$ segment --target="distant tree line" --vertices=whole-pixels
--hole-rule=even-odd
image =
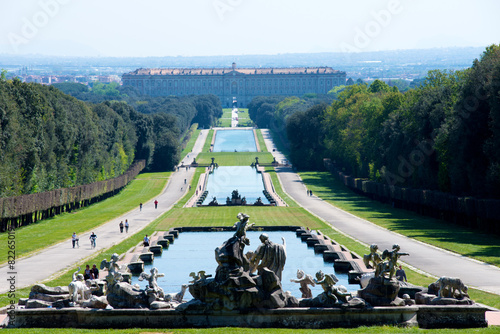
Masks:
[[[345,87],[331,104],[319,104],[300,111],[303,103],[296,100],[292,105],[295,110],[289,112],[291,99],[267,98],[256,98],[249,105],[250,118],[260,127],[269,127],[287,135],[290,145],[290,158],[298,169],[323,169],[323,158],[327,158],[341,171],[356,178],[362,178],[399,186],[443,191],[461,196],[465,195],[500,199],[500,89],[500,46],[493,45],[487,48],[479,60],[475,60],[471,68],[461,71],[430,71],[424,81],[404,93],[376,79],[370,86],[363,84],[355,84]],[[286,108],[280,108],[283,101]]]
[[[4,197],[43,192],[86,184],[113,178],[123,174],[131,165],[134,160],[144,159],[147,170],[154,171],[172,170],[179,160],[179,139],[195,120],[210,125],[222,110],[219,100],[211,96],[202,96],[179,99],[174,98],[152,99],[136,103],[138,111],[126,99],[109,101],[110,95],[94,93],[97,97],[90,104],[65,94],[55,87],[23,83],[16,79],[6,81],[4,77],[0,82],[0,197]],[[85,91],[78,83],[63,86],[75,95]]]
[[[74,83],[59,83],[51,85],[71,95],[82,101],[94,103],[100,103],[106,101],[121,101],[126,103],[139,112],[145,114],[164,113],[172,115],[176,117],[177,125],[182,133],[188,129],[192,123],[198,123],[199,128],[209,128],[215,124],[216,120],[222,116],[222,107],[220,103],[220,99],[214,95],[195,95],[178,97],[176,96],[160,96],[154,97],[146,95],[142,95],[138,90],[130,86],[123,87],[116,83],[105,84],[98,82],[94,82],[91,87],[82,84]]]

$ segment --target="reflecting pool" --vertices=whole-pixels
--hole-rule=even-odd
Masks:
[[[257,150],[253,130],[247,130],[239,129],[237,130],[217,130],[214,145],[213,152],[256,152]]]
[[[146,265],[144,271],[148,273],[153,266],[158,268],[160,273],[164,273],[165,277],[158,278],[158,284],[163,288],[165,293],[179,292],[182,284],[188,284],[192,279],[188,274],[202,270],[214,277],[217,264],[215,257],[215,248],[220,246],[224,242],[234,235],[234,231],[228,232],[182,232],[168,250],[164,250],[163,255],[155,257],[154,264]],[[325,273],[334,273],[333,263],[324,263],[322,254],[315,254],[313,248],[308,248],[306,243],[297,238],[295,232],[285,231],[266,231],[271,241],[277,243],[282,243],[281,237],[285,237],[287,257],[285,266],[282,276],[282,282],[283,290],[289,290],[296,298],[301,298],[300,284],[290,282],[290,278],[296,278],[296,272],[300,267],[305,273],[315,277],[316,272],[321,270]],[[258,238],[263,231],[248,231],[247,236],[250,240],[250,246],[246,246],[244,251],[254,251],[261,243]],[[359,290],[359,284],[348,284],[348,274],[336,274],[339,281],[336,285],[344,285],[351,293]],[[138,276],[133,276],[131,284],[139,284],[143,289],[147,285],[146,281],[138,281]],[[314,297],[323,292],[322,287],[317,285],[311,288]],[[188,289],[185,295],[186,300],[193,299]]]
[[[227,197],[231,198],[232,192],[233,190],[237,190],[241,196],[246,198],[248,204],[253,204],[259,196],[264,204],[269,204],[269,202],[263,193],[264,187],[262,176],[262,174],[257,172],[256,169],[249,166],[223,166],[215,168],[214,172],[209,175],[206,188],[209,191],[207,197],[203,203],[203,205],[207,205],[215,195],[219,204],[225,204]]]

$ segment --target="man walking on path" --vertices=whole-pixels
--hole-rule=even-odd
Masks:
[[[154,201],[155,209],[157,209],[158,201],[156,200]]]
[[[124,233],[123,232],[124,225],[122,220],[119,225],[120,231],[120,233]]]
[[[75,231],[72,236],[72,244],[73,248],[75,248],[75,244],[78,244],[78,248],[79,246],[78,242],[78,238]]]
[[[142,205],[143,207],[142,201],[139,206],[140,210],[141,212],[142,210]]]

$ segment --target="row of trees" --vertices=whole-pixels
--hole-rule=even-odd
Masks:
[[[215,125],[217,119],[222,116],[222,108],[219,98],[214,95],[182,96],[184,97],[168,96],[166,97],[141,95],[139,91],[134,88],[129,86],[123,87],[115,83],[104,84],[98,82],[94,82],[91,87],[76,83],[62,83],[54,84],[53,86],[83,101],[94,103],[100,103],[106,101],[121,101],[127,103],[140,113],[146,114],[165,113],[175,116],[177,120],[177,125],[182,133],[186,131],[192,123],[198,123],[200,128],[209,128]]]
[[[278,110],[278,104],[264,107],[266,103],[261,103],[254,114],[250,114],[254,121],[265,117],[265,113],[270,113],[275,122],[282,122],[290,144],[291,159],[295,166],[302,169],[322,169],[323,158],[329,158],[341,170],[353,176],[385,182],[390,185],[438,190],[460,195],[471,195],[481,197],[500,197],[500,94],[500,46],[494,45],[486,49],[480,60],[475,60],[471,68],[463,71],[431,71],[419,86],[404,93],[376,79],[370,86],[359,84],[348,86],[338,94],[338,98],[331,105],[323,104],[283,116]]]
[[[156,100],[146,101],[142,111],[150,113],[141,113],[126,101],[108,101],[96,103],[85,103],[65,94],[55,87],[23,83],[18,80],[8,81],[3,78],[0,82],[0,197],[4,197],[41,192],[87,184],[116,177],[124,173],[135,159],[145,159],[147,170],[156,171],[172,170],[179,160],[179,140],[182,134],[193,122],[199,120],[208,124],[213,123],[218,111],[222,112],[219,100],[211,96],[204,96],[181,99],[171,98],[160,103]],[[81,86],[69,85],[76,95]],[[101,87],[100,92],[107,90]]]

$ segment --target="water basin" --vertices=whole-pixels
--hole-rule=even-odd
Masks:
[[[161,256],[155,257],[154,264],[146,265],[144,271],[148,273],[153,266],[158,268],[160,273],[164,273],[165,277],[158,278],[158,283],[166,293],[179,292],[182,284],[186,284],[191,280],[190,273],[205,270],[207,274],[211,274],[214,278],[217,265],[215,258],[215,248],[234,235],[234,231],[228,232],[182,232],[172,245]],[[305,273],[315,277],[315,273],[320,270],[326,273],[335,273],[332,263],[325,263],[321,254],[315,254],[313,248],[308,248],[306,243],[297,238],[295,232],[287,231],[266,231],[271,241],[277,243],[282,243],[281,237],[285,237],[286,243],[287,258],[282,277],[282,288],[291,292],[294,297],[301,298],[299,284],[290,282],[291,278],[296,278],[297,269],[302,269]],[[258,238],[262,232],[258,231],[248,231],[247,236],[250,240],[250,246],[246,246],[244,251],[254,251],[261,243]],[[340,281],[336,284],[345,286],[351,293],[359,290],[359,284],[349,284],[347,274],[335,274]],[[323,292],[321,286],[310,287],[314,297]],[[139,281],[135,275],[132,279],[132,284],[138,283],[143,289],[147,285],[146,281]],[[192,299],[191,294],[187,291],[184,299],[188,300]]]
[[[209,175],[206,188],[208,191],[208,196],[202,204],[207,206],[215,195],[219,204],[225,204],[227,197],[231,198],[233,190],[237,190],[241,196],[246,198],[248,204],[253,204],[259,196],[264,204],[268,204],[270,203],[264,195],[263,193],[264,187],[262,176],[262,174],[257,172],[256,169],[249,166],[222,166],[215,169],[213,173]]]
[[[247,130],[239,129],[237,130],[217,130],[214,145],[213,152],[256,152],[257,150],[254,134],[253,130]]]

